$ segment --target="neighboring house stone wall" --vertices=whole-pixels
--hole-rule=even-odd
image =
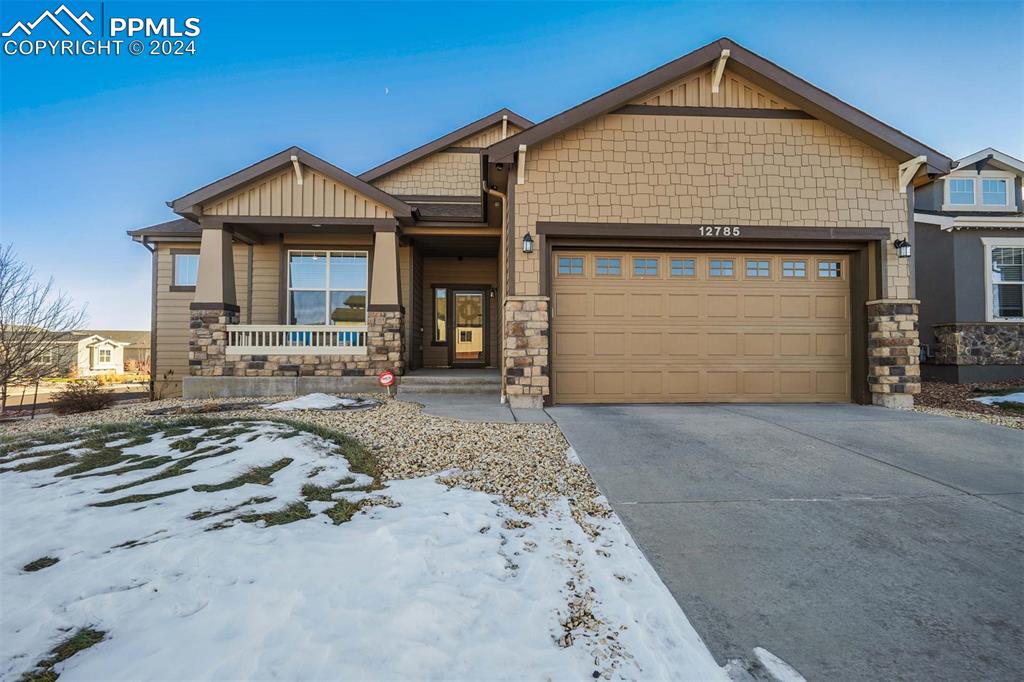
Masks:
[[[1024,365],[1024,323],[978,323],[964,322],[934,325],[934,331],[936,339],[935,363],[940,364],[969,365]]]

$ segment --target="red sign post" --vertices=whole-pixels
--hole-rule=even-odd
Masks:
[[[387,389],[389,397],[391,394],[391,387],[395,381],[395,377],[394,373],[388,370],[384,370],[378,374],[378,378],[379,384]]]

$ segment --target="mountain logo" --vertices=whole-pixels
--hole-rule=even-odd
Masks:
[[[35,29],[47,19],[55,25],[65,36],[71,36],[71,31],[59,20],[58,15],[64,15],[66,21],[71,22],[87,35],[91,36],[93,31],[83,22],[87,20],[91,22],[95,18],[87,10],[80,15],[75,15],[64,3],[55,11],[45,10],[36,20],[28,23],[20,21],[16,22],[9,30],[2,33],[2,37],[10,37],[20,30],[26,36],[30,36]]]

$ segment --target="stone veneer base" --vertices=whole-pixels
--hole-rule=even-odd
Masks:
[[[913,405],[913,395],[920,392],[920,349],[918,325],[919,301],[911,299],[885,299],[867,302],[868,334],[868,381],[873,404],[896,409],[911,409]]]
[[[549,298],[544,296],[511,296],[506,299],[504,306],[503,368],[505,383],[505,392],[511,408],[541,409],[550,393],[549,360]]]

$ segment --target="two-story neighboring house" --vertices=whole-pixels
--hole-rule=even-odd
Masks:
[[[1024,379],[1024,212],[1022,208],[1022,182],[1024,162],[989,147],[958,161],[952,173],[915,189],[915,277],[920,300],[920,327],[923,355],[922,373],[928,378],[964,383],[1008,379]]]
[[[508,110],[501,110],[357,176],[295,146],[168,202],[177,219],[128,232],[153,252],[153,374],[162,395],[258,395],[372,387],[378,371],[491,366],[501,371],[501,397],[520,407],[556,403],[677,402],[858,402],[908,408],[919,385],[917,306],[909,255],[899,248],[913,230],[912,186],[949,172],[952,160],[724,37],[535,125]]]

